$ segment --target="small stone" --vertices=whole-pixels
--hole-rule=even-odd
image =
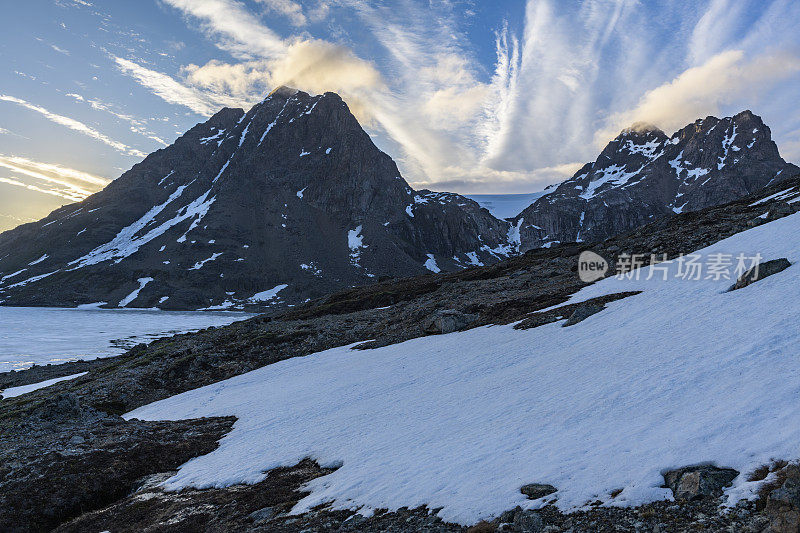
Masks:
[[[583,304],[576,309],[562,326],[566,327],[574,325],[603,310],[605,306],[598,304]]]
[[[70,444],[74,445],[78,445],[83,444],[87,441],[82,436],[78,435],[74,435],[69,441]]]
[[[556,492],[557,490],[554,486],[547,484],[533,483],[531,484],[526,484],[520,488],[520,492],[525,495],[530,499],[535,500]]]
[[[761,263],[760,263],[740,276],[736,282],[728,291],[738,290],[772,275],[780,272],[792,265],[786,258],[781,258]]]
[[[665,486],[672,490],[675,500],[694,500],[709,496],[720,496],[724,488],[730,485],[738,475],[738,471],[728,468],[720,468],[709,465],[700,465],[681,468],[664,473]]]

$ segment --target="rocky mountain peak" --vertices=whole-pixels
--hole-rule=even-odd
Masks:
[[[57,210],[43,220],[0,234],[0,250],[14,250],[0,259],[0,303],[67,306],[105,301],[107,306],[156,307],[171,309],[226,309],[296,304],[311,298],[387,276],[407,276],[496,262],[514,252],[519,244],[506,222],[497,220],[472,201],[458,195],[412,190],[390,157],[378,149],[339,96],[334,93],[315,95],[281,86],[248,111],[225,108],[180,137],[172,146],[154,152],[97,194],[83,202]]]
[[[791,177],[800,171],[796,166],[786,162],[780,156],[769,129],[757,115],[746,109],[734,116],[721,118],[710,116],[688,125],[669,137],[662,131],[650,125],[633,125],[608,144],[595,162],[585,165],[575,175],[558,186],[555,191],[539,199],[515,219],[520,226],[522,249],[544,246],[553,242],[599,240],[630,230],[657,218],[725,203],[749,194],[773,182]]]
[[[649,134],[664,135],[664,132],[656,126],[647,122],[636,122],[627,128],[623,129],[619,137],[625,137],[648,136]]]
[[[279,97],[286,98],[290,97],[296,94],[300,90],[283,85],[276,87],[272,92],[269,93],[268,98],[275,96]]]

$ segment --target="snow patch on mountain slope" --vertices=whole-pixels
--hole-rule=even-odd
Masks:
[[[29,263],[28,262],[28,266],[32,266],[40,263],[47,259],[50,256],[47,254],[45,254],[43,255],[37,259]]]
[[[8,279],[10,279],[19,275],[26,271],[28,269],[22,269],[17,271],[10,274],[6,275],[1,278],[0,279],[0,283],[4,282]]]
[[[433,254],[427,254],[427,259],[424,264],[425,268],[426,268],[432,272],[437,273],[441,272],[441,270],[438,266],[436,262],[435,258]]]
[[[362,225],[358,225],[355,229],[348,231],[348,246],[350,250],[350,256],[351,264],[359,267],[359,263],[362,250],[368,246],[363,244]]]
[[[632,154],[640,154],[649,159],[656,159],[662,155],[663,155],[663,151],[658,151],[663,147],[663,143],[655,139],[643,144],[636,144],[633,140],[627,139],[623,148],[623,149]]]
[[[616,187],[620,187],[626,184],[630,179],[639,175],[642,168],[632,172],[626,171],[624,166],[614,164],[599,172],[597,176],[587,185],[585,189],[579,196],[587,200],[593,198],[599,189],[604,185],[608,184]]]
[[[140,291],[148,284],[153,281],[153,277],[138,278],[139,287],[133,291],[119,302],[118,307],[125,307],[131,303],[138,298]]]
[[[220,252],[218,253],[213,253],[210,257],[195,263],[192,267],[189,268],[189,270],[198,270],[200,269],[208,262],[216,260],[216,259],[223,254]]]
[[[730,148],[733,148],[736,152],[739,148],[733,147],[733,143],[737,135],[736,131],[737,127],[735,123],[732,126],[732,132],[728,133],[726,130],[726,135],[722,142],[722,147],[724,151],[724,154],[718,158],[718,170],[722,170],[726,164],[725,162],[728,156]]]
[[[87,254],[69,263],[70,267],[76,264],[75,269],[114,259],[120,260],[133,254],[143,245],[162,234],[168,229],[161,226],[150,231],[144,235],[137,237],[137,234],[153,221],[162,211],[182,194],[187,185],[181,185],[170,195],[166,201],[152,208],[136,221],[123,229],[110,241],[96,248]]]
[[[269,124],[268,124],[259,140],[258,147],[262,144],[264,140],[269,133],[276,125],[289,103],[293,98],[287,99],[282,108],[276,116],[274,120]]]
[[[289,286],[286,284],[282,284],[274,287],[274,288],[263,291],[255,294],[248,299],[252,303],[260,303],[269,301],[277,297],[278,293]]]
[[[568,329],[556,323],[518,332],[510,326],[484,327],[452,334],[426,337],[366,351],[342,347],[291,359],[136,409],[125,417],[151,420],[236,415],[239,420],[213,453],[189,461],[165,484],[169,488],[222,486],[262,481],[268,470],[311,457],[323,464],[341,463],[341,468],[306,485],[311,494],[296,504],[295,513],[328,501],[336,508],[395,509],[401,506],[439,508],[442,518],[469,524],[519,505],[529,508],[541,506],[542,501],[527,501],[518,489],[525,483],[540,482],[557,486],[557,506],[568,510],[598,499],[610,505],[632,505],[671,497],[663,487],[662,469],[709,461],[742,471],[729,493],[746,497],[755,487],[744,482],[748,472],[772,458],[795,458],[800,437],[800,412],[795,407],[800,388],[800,361],[797,357],[800,268],[796,266],[736,292],[725,292],[732,280],[643,279],[605,279],[573,295],[572,302],[621,291],[640,290],[644,293],[608,305],[605,310]],[[799,215],[794,215],[723,240],[703,251],[754,254],[800,262]],[[612,502],[608,493],[625,488]]]

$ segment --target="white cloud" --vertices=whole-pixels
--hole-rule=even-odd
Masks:
[[[178,9],[188,15],[201,21],[201,28],[211,37],[216,38],[216,45],[242,59],[251,59],[255,57],[278,58],[285,52],[285,43],[274,31],[263,25],[247,8],[244,4],[235,0],[161,0],[166,4]]]
[[[153,93],[170,103],[187,107],[196,113],[205,116],[209,116],[218,111],[219,103],[205,93],[184,85],[165,74],[149,69],[129,60],[114,56],[113,58],[120,70],[136,79],[142,85],[151,89]]]
[[[703,65],[688,69],[672,80],[644,94],[635,108],[613,115],[609,121],[609,126],[599,131],[596,138],[597,144],[603,145],[618,134],[621,129],[636,122],[649,122],[671,132],[701,117],[718,113],[721,105],[742,97],[746,100],[767,89],[776,82],[800,72],[800,57],[788,54],[763,55],[748,61],[742,50],[729,50],[712,57]]]
[[[288,18],[293,25],[298,26],[304,26],[309,22],[303,12],[303,8],[299,3],[292,0],[256,0],[260,3],[266,6],[267,8]]]
[[[138,157],[146,157],[145,153],[110,138],[96,130],[77,120],[51,112],[44,108],[21,99],[11,96],[0,94],[0,101],[4,101],[13,103],[40,114],[49,120],[55,123],[66,127],[95,139],[109,146],[122,153]]]

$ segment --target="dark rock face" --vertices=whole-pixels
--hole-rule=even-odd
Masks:
[[[734,285],[730,289],[731,291],[743,288],[760,280],[782,271],[792,265],[786,258],[782,258],[760,263],[740,276]]]
[[[225,109],[188,131],[171,146],[153,153],[100,192],[82,202],[58,209],[40,221],[0,234],[0,302],[6,305],[74,305],[106,301],[108,307],[157,307],[168,309],[259,307],[300,302],[350,286],[361,285],[383,276],[397,277],[462,268],[469,265],[495,262],[513,252],[514,246],[508,243],[508,222],[497,220],[473,201],[454,194],[411,190],[391,158],[374,145],[340,97],[332,93],[315,96],[281,87],[249,111]]]
[[[513,220],[514,227],[519,229],[522,251],[559,242],[593,242],[629,231],[658,218],[726,203],[747,195],[770,184],[791,177],[800,171],[797,166],[785,162],[780,156],[769,129],[759,118],[748,110],[733,117],[723,118],[707,117],[685,127],[670,137],[653,126],[639,125],[625,130],[603,150],[596,161],[585,165],[572,177],[535,202]]]
[[[720,468],[709,465],[701,465],[699,466],[691,466],[669,471],[664,473],[665,486],[671,489],[675,498],[679,500],[692,500],[707,497],[717,497],[721,495],[725,487],[729,486],[739,474],[736,470],[728,468]]]

